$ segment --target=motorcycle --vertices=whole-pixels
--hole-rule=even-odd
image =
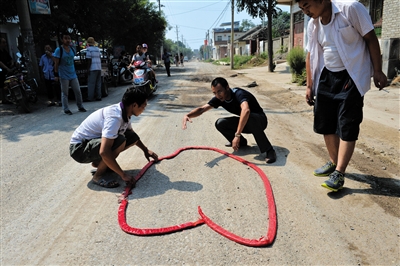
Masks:
[[[6,99],[14,104],[23,108],[26,113],[31,113],[30,102],[35,103],[39,100],[38,99],[36,92],[38,85],[35,78],[33,78],[26,80],[25,77],[28,72],[26,69],[26,58],[22,57],[20,53],[17,53],[18,61],[17,60],[18,66],[12,69],[12,74],[6,77],[4,84],[4,89],[8,94],[6,95]]]
[[[146,62],[142,61],[135,61],[134,63],[133,76],[133,86],[140,89],[146,93],[148,97],[149,96],[154,93],[157,89],[157,83],[154,78],[151,81],[149,73],[151,70]]]
[[[117,59],[112,59],[110,62],[110,72],[112,73],[112,77],[111,77],[114,87],[117,87],[119,83],[120,84],[130,83],[132,79],[132,73],[128,70],[129,60],[130,59],[124,58],[120,61]]]

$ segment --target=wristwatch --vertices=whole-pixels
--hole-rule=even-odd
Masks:
[[[240,139],[241,135],[242,134],[239,134],[235,133],[235,137],[239,137]]]

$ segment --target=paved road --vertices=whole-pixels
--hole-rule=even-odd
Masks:
[[[250,146],[234,154],[255,164],[265,172],[272,185],[278,213],[278,230],[275,242],[267,248],[247,247],[228,240],[204,225],[180,232],[161,236],[141,237],[126,234],[120,229],[117,218],[118,206],[117,198],[124,188],[104,189],[91,183],[90,165],[77,164],[68,155],[68,145],[71,133],[89,113],[79,113],[71,100],[72,116],[64,115],[59,108],[40,105],[31,114],[1,113],[1,265],[268,265],[298,264],[315,265],[363,265],[399,265],[399,195],[398,112],[391,107],[398,105],[398,89],[390,88],[388,93],[371,92],[372,98],[366,98],[366,115],[355,154],[348,170],[345,189],[339,194],[329,193],[319,185],[325,179],[312,176],[312,169],[326,162],[326,153],[321,137],[312,132],[312,110],[304,104],[303,88],[289,83],[290,76],[283,65],[274,73],[267,73],[265,68],[232,71],[227,67],[189,61],[184,67],[171,69],[172,77],[168,78],[162,69],[157,70],[160,86],[142,116],[133,119],[133,126],[147,146],[162,156],[170,154],[182,147],[196,145],[215,147],[232,153],[232,149],[223,146],[225,140],[214,128],[215,119],[228,113],[220,109],[210,111],[194,120],[184,132],[181,128],[181,120],[184,113],[208,101],[211,97],[210,82],[216,76],[225,76],[232,87],[245,85],[255,81],[260,86],[249,88],[259,100],[269,119],[267,133],[278,154],[278,161],[272,165],[264,164],[253,137],[247,136]],[[129,225],[144,228],[162,227],[198,220],[197,206],[201,206],[205,213],[228,230],[247,238],[258,239],[268,231],[268,211],[263,184],[259,176],[246,166],[215,152],[205,151],[186,151],[172,160],[165,160],[151,168],[139,182],[129,197],[127,220]],[[136,175],[147,162],[140,149],[132,148],[119,156],[118,161],[126,171]],[[118,102],[127,86],[110,88],[110,95],[101,102],[86,103],[85,107],[91,112],[106,105]],[[374,99],[379,99],[384,105],[378,105]]]

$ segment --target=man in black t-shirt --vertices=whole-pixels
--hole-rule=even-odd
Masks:
[[[182,129],[186,129],[187,122],[192,122],[191,118],[197,117],[209,110],[221,106],[229,112],[238,116],[227,117],[218,119],[215,124],[217,130],[229,141],[225,146],[233,147],[235,151],[247,145],[247,141],[242,135],[242,133],[248,133],[253,135],[260,150],[265,159],[266,163],[272,163],[276,161],[276,153],[268,139],[264,131],[268,123],[267,118],[263,110],[254,96],[249,92],[240,88],[230,88],[226,79],[219,77],[213,80],[211,84],[212,91],[215,96],[206,104],[191,111],[183,117]]]

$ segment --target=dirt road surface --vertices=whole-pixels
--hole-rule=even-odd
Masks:
[[[234,150],[224,147],[225,140],[214,127],[215,120],[228,113],[222,109],[212,110],[193,120],[186,130],[181,130],[182,116],[193,108],[205,103],[211,98],[210,81],[217,76],[225,76],[232,87],[244,87],[255,80],[259,86],[248,88],[257,98],[267,114],[269,122],[266,132],[277,152],[278,161],[267,166],[259,156],[259,151],[252,136],[247,135],[249,147],[234,153],[262,169],[271,183],[276,205],[278,224],[276,239],[272,245],[264,248],[247,247],[234,242],[216,233],[206,225],[167,235],[143,237],[128,234],[122,231],[118,223],[118,197],[124,188],[105,189],[91,183],[90,165],[78,164],[69,157],[69,140],[73,131],[89,113],[78,113],[75,104],[71,101],[72,116],[63,115],[60,108],[37,104],[37,108],[32,114],[21,114],[12,107],[1,107],[1,265],[334,265],[399,265],[400,216],[399,137],[399,88],[388,87],[387,92],[374,89],[365,96],[364,119],[354,155],[347,170],[345,187],[341,192],[331,193],[319,185],[327,178],[313,176],[312,171],[328,160],[322,137],[312,131],[312,110],[304,101],[304,88],[291,83],[286,65],[278,65],[275,73],[268,73],[265,67],[243,70],[230,70],[230,66],[216,66],[208,63],[188,62],[184,67],[171,69],[172,77],[166,77],[164,69],[156,69],[160,85],[144,113],[139,118],[133,118],[133,127],[147,146],[161,156],[166,156],[185,146],[209,146],[230,152]],[[165,160],[155,165],[141,178],[129,199],[126,216],[129,226],[144,228],[158,228],[198,220],[197,206],[201,206],[204,212],[217,223],[236,234],[255,240],[266,234],[268,227],[268,207],[262,182],[257,173],[237,161],[212,151],[193,150],[182,153],[172,160]],[[132,148],[119,156],[118,161],[124,169],[135,176],[147,162],[139,148]],[[106,105],[119,102],[126,86],[110,88],[110,95],[101,102],[86,103],[85,107],[91,112]]]

